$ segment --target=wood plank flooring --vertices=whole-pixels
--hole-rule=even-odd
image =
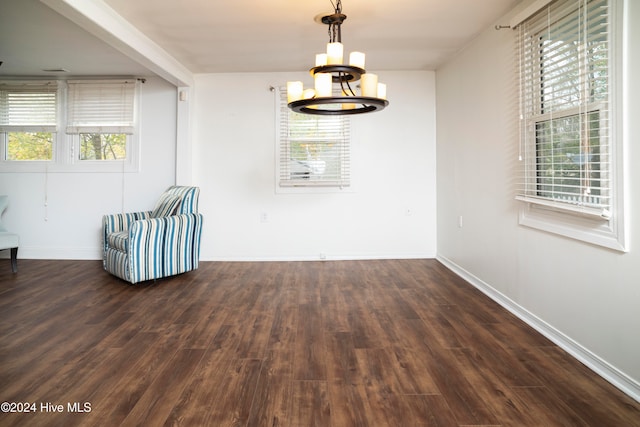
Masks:
[[[0,264],[0,402],[36,404],[32,413],[0,413],[0,426],[319,426],[323,427],[380,426],[424,427],[431,426],[640,426],[640,404],[629,398],[434,260],[404,260],[254,263],[204,262],[198,270],[174,278],[133,286],[103,272],[101,262],[20,260],[18,274],[12,274],[8,262]]]

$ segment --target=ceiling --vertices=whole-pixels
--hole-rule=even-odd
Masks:
[[[101,0],[172,56],[192,73],[294,71],[311,68],[316,54],[323,51],[328,38],[326,25],[317,23],[313,18],[334,12],[331,0],[180,0]],[[516,5],[521,0],[398,0],[385,2],[373,0],[343,0],[342,11],[348,17],[342,27],[342,39],[346,52],[357,50],[367,53],[366,68],[376,70],[435,70],[472,40],[478,33],[495,24],[497,20]],[[150,73],[145,67],[51,9],[39,0],[0,0],[0,62],[0,75],[23,76],[64,75],[146,75]],[[46,72],[41,70],[65,68],[68,72]]]
[[[148,71],[137,63],[59,14],[38,0],[0,0],[0,62],[0,76],[19,76],[96,75],[147,75]],[[58,69],[65,68],[70,73],[52,72],[45,72],[44,69]]]

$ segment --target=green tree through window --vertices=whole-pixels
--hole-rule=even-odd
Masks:
[[[123,134],[82,133],[80,136],[80,160],[118,160],[126,158],[126,147],[127,135]]]
[[[8,140],[6,160],[19,161],[33,161],[52,160],[53,132],[8,132]]]

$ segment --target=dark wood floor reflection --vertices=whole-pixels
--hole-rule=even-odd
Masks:
[[[434,260],[404,260],[252,263],[204,262],[196,272],[134,287],[103,272],[101,262],[20,260],[18,274],[12,274],[8,262],[0,265],[0,402],[14,402],[13,409],[36,409],[30,413],[0,413],[0,426],[99,425],[166,426],[403,426],[640,426],[640,405],[595,374]]]

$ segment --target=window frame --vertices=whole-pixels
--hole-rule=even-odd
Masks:
[[[2,83],[15,87],[19,86],[44,88],[55,83],[55,124],[51,125],[32,124],[19,126],[20,130],[0,130],[0,166],[16,165],[19,170],[36,167],[40,170],[47,165],[55,162],[58,156],[58,149],[60,137],[59,132],[59,125],[61,121],[61,106],[62,104],[61,99],[64,95],[63,85],[58,81],[50,79],[40,79],[36,80],[24,79],[3,79]],[[48,128],[44,131],[52,133],[51,160],[6,160],[8,155],[9,135],[10,132],[32,132],[44,127]],[[7,168],[1,167],[0,171],[11,171],[12,167]]]
[[[604,133],[598,136],[606,143],[598,145],[606,148],[609,160],[607,173],[610,184],[607,189],[610,202],[607,209],[537,197],[531,187],[531,182],[536,182],[538,156],[535,150],[537,145],[535,124],[549,120],[548,112],[543,113],[544,88],[540,82],[540,98],[533,104],[538,107],[540,114],[527,117],[523,104],[522,82],[519,90],[521,99],[520,118],[521,134],[519,167],[524,186],[517,191],[516,199],[522,202],[519,208],[519,224],[595,245],[624,252],[628,251],[628,245],[624,197],[624,159],[625,141],[623,133],[622,112],[624,91],[622,89],[622,13],[623,5],[617,0],[607,0],[609,21],[608,26],[608,77],[609,93],[606,101],[586,102],[573,111],[569,108],[550,115],[554,119],[584,114],[588,115],[601,104],[608,103],[607,118],[609,123]],[[519,66],[522,40],[517,40],[516,59]],[[542,68],[542,58],[537,65]],[[546,7],[552,7],[553,2]],[[526,188],[528,182],[531,188]]]
[[[351,121],[349,116],[322,116],[304,115],[313,118],[320,118],[327,120],[340,121],[338,127],[346,128],[346,136],[337,142],[340,146],[341,180],[329,181],[300,179],[296,180],[285,180],[282,175],[291,170],[289,166],[284,164],[285,149],[288,153],[288,139],[285,134],[288,130],[288,118],[295,113],[290,110],[287,105],[287,95],[285,86],[274,88],[275,96],[275,120],[276,132],[275,143],[276,147],[275,154],[275,185],[276,193],[341,193],[354,191],[354,184],[352,175],[354,150]]]
[[[140,160],[140,109],[141,83],[134,78],[92,79],[69,78],[57,80],[58,87],[56,112],[57,116],[56,129],[53,134],[52,160],[6,160],[8,144],[8,136],[6,132],[0,132],[0,172],[19,173],[53,172],[94,173],[109,173],[138,172]],[[125,159],[115,160],[80,160],[80,135],[67,133],[68,81],[77,81],[79,80],[90,82],[120,82],[124,80],[136,80],[134,92],[133,106],[135,121],[133,133],[127,136],[126,149],[127,155]],[[2,82],[17,83],[26,82],[33,83],[51,81],[43,79],[35,79],[31,80],[6,78]]]

